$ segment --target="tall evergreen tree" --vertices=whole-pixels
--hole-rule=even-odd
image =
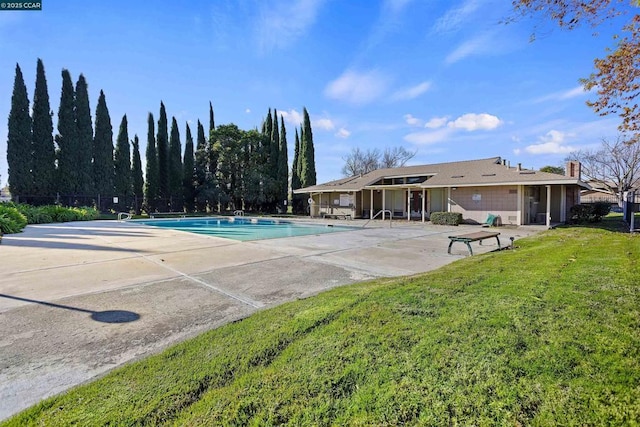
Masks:
[[[211,101],[209,104],[209,135],[211,135],[211,132],[215,129],[214,113]]]
[[[171,208],[182,210],[182,197],[183,171],[181,153],[181,144],[178,126],[176,119],[172,116],[172,122],[169,143],[169,185],[170,195],[173,199],[174,206]]]
[[[22,72],[18,64],[16,64],[16,68],[11,105],[8,121],[7,148],[8,176],[8,181],[11,193],[14,200],[19,200],[19,196],[30,195],[33,191],[33,186],[31,170],[32,158],[32,138],[31,121],[28,96]]]
[[[196,199],[198,211],[205,211],[207,206],[207,202],[206,185],[209,180],[208,170],[209,166],[210,154],[208,150],[207,141],[205,137],[204,128],[200,121],[198,119],[197,126],[197,141],[195,155],[195,172],[194,183],[196,191]]]
[[[92,160],[93,158],[93,128],[88,93],[87,83],[82,73],[78,79],[75,89],[75,113],[77,132],[77,148],[75,164],[78,182],[77,193],[86,195],[93,194],[95,190],[94,183],[94,177]]]
[[[134,205],[136,213],[140,214],[140,205],[142,201],[144,188],[144,183],[141,159],[139,147],[139,139],[136,133],[132,142],[133,149],[131,173],[132,181],[132,193],[135,197],[135,205]]]
[[[80,187],[77,164],[77,154],[79,150],[76,119],[75,114],[75,99],[74,88],[71,76],[68,70],[62,69],[62,84],[61,95],[58,113],[58,133],[55,138],[57,145],[57,191],[62,194],[67,195],[76,194]]]
[[[187,122],[186,127],[186,135],[183,168],[183,176],[182,185],[183,189],[184,205],[187,212],[193,212],[195,208],[195,173],[194,150],[194,145],[192,136],[189,125]]]
[[[50,107],[48,91],[44,67],[42,60],[38,58],[32,118],[32,143],[33,161],[32,165],[33,181],[33,195],[45,197],[38,200],[39,203],[50,203],[54,200],[50,197],[55,196],[54,181],[55,183],[55,150],[53,138],[53,132],[52,113]]]
[[[311,124],[308,112],[305,106],[303,110],[303,127],[304,131],[302,137],[302,154],[301,177],[301,181],[302,187],[308,187],[316,184],[316,176],[315,159],[313,139]]]
[[[116,195],[124,198],[123,203],[132,192],[131,162],[130,145],[128,135],[128,123],[126,113],[121,120],[114,153],[114,168],[115,172],[114,181],[114,190]]]
[[[295,140],[294,157],[292,166],[291,171],[291,192],[292,208],[294,213],[299,213],[301,210],[300,202],[301,200],[300,195],[294,194],[293,191],[297,189],[301,188],[299,170],[298,163],[299,165],[300,147],[300,142],[297,127],[295,133]]]
[[[154,212],[157,208],[157,202],[159,195],[159,169],[155,137],[155,121],[152,113],[148,113],[148,132],[146,154],[146,177],[144,191],[145,203],[147,212]]]
[[[103,198],[112,196],[114,191],[113,131],[104,93],[101,89],[96,109],[94,145],[94,179],[96,192]]]
[[[168,127],[166,111],[163,102],[161,102],[156,141],[158,162],[159,184],[159,196],[162,198],[166,198],[170,197],[169,172],[169,160],[168,131]]]
[[[280,186],[279,203],[285,202],[288,198],[288,190],[289,186],[288,177],[289,179],[288,170],[288,151],[286,136],[286,131],[284,119],[281,115],[280,121],[281,129],[280,127],[279,138],[278,169],[277,180]]]
[[[273,124],[271,128],[270,141],[270,154],[269,158],[270,170],[272,173],[272,177],[277,183],[278,175],[278,158],[280,149],[279,144],[280,144],[279,127],[279,120],[276,109],[274,109]],[[277,189],[276,192],[277,195]]]

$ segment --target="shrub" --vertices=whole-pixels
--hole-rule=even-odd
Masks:
[[[596,220],[598,221],[610,213],[611,209],[611,204],[607,202],[597,202],[593,204],[594,210],[594,215],[595,215],[597,219]]]
[[[594,222],[598,222],[611,211],[611,204],[604,202],[597,202],[593,204],[581,204],[572,206],[570,210],[570,222],[579,224],[581,223]]]
[[[2,217],[2,221],[0,221],[0,228],[2,229],[2,233],[6,234],[17,233],[23,230],[27,223],[27,219],[17,208],[10,205],[4,204],[0,204],[0,217]]]
[[[441,225],[451,225],[456,226],[462,223],[462,213],[444,212],[434,212],[430,214],[430,219],[432,224]]]

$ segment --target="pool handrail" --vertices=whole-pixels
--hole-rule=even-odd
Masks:
[[[132,217],[131,213],[127,212],[122,212],[118,213],[118,221],[121,222],[124,220],[131,220],[132,218]]]

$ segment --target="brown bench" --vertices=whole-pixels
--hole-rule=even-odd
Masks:
[[[472,247],[471,247],[470,243],[475,241],[479,241],[482,246],[482,240],[495,237],[498,245],[498,249],[500,249],[500,242],[499,237],[500,233],[496,232],[478,231],[478,232],[455,236],[449,236],[450,242],[448,248],[448,254],[451,254],[451,247],[454,242],[462,242],[466,244],[469,250],[470,255],[473,255]]]

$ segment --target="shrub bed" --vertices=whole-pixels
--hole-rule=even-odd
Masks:
[[[434,212],[430,214],[430,219],[432,224],[441,225],[452,225],[456,226],[462,223],[463,218],[461,213],[445,212]]]
[[[589,223],[601,221],[604,216],[608,215],[611,209],[610,203],[604,202],[598,202],[591,204],[581,204],[572,206],[570,210],[571,223]]]
[[[34,206],[23,204],[18,204],[11,202],[0,203],[0,231],[4,234],[8,234],[21,232],[27,224],[37,224],[59,222],[93,220],[98,218],[99,213],[95,208],[89,207],[71,207],[69,208],[56,205]]]

